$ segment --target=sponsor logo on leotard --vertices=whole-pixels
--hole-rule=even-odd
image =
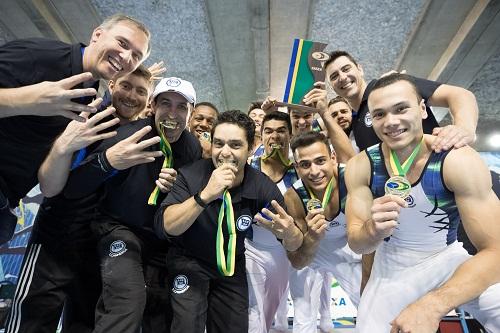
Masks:
[[[113,241],[110,246],[110,251],[109,256],[112,257],[120,256],[121,255],[127,251],[126,244],[124,241],[120,240],[115,240],[117,241]]]
[[[178,275],[174,278],[172,291],[177,294],[180,294],[185,292],[189,287],[188,280],[187,276],[183,275]]]
[[[408,195],[405,199],[405,200],[407,203],[409,208],[412,208],[416,206],[415,201],[413,197],[414,196]]]

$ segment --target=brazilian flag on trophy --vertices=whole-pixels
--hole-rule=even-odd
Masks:
[[[302,101],[305,95],[314,87],[314,83],[319,81],[324,82],[326,73],[323,68],[323,63],[329,59],[329,55],[322,51],[326,48],[327,44],[303,39],[295,39],[293,46],[291,59],[283,101],[285,103],[303,105]]]

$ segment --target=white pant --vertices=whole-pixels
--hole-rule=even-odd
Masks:
[[[280,301],[286,290],[288,285],[288,271],[290,265],[284,249],[281,245],[276,247],[261,247],[249,240],[245,240],[246,252],[245,251],[249,294],[249,333],[267,333],[270,328]]]
[[[384,242],[377,249],[371,274],[360,302],[356,327],[358,332],[385,333],[389,331],[391,321],[396,318],[403,309],[430,291],[444,284],[452,275],[458,266],[471,257],[463,248],[461,244],[456,242],[440,252],[433,254],[402,249]],[[500,284],[495,284],[487,289],[477,298],[460,307],[470,313],[490,332],[500,332]]]
[[[310,267],[306,267],[300,270],[292,269],[290,273],[290,292],[292,296],[294,309],[293,328],[294,333],[300,332],[301,333],[317,332],[317,319],[318,311],[320,314],[320,322],[327,326],[331,327],[332,323],[330,309],[332,276],[326,271],[314,269]]]

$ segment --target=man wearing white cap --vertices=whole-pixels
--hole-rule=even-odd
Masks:
[[[67,197],[79,197],[95,191],[101,191],[102,199],[92,228],[98,238],[98,251],[100,256],[103,291],[97,306],[95,332],[136,332],[140,325],[143,313],[158,319],[144,322],[143,331],[155,332],[168,330],[169,325],[168,294],[165,283],[165,256],[168,246],[166,242],[157,238],[152,230],[155,210],[173,184],[177,174],[176,169],[201,158],[201,148],[199,142],[186,128],[186,121],[196,99],[194,88],[190,82],[171,76],[160,81],[152,94],[152,107],[155,112],[154,118],[142,119],[119,128],[117,136],[102,143],[87,162],[73,171],[65,190]],[[145,309],[146,294],[145,283],[148,287],[148,304],[151,297],[160,303]],[[144,150],[151,152],[140,160],[134,157]],[[150,148],[143,148],[154,141]]]

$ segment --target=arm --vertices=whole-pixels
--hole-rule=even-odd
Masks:
[[[334,147],[338,161],[342,163],[345,163],[356,154],[347,135],[337,122],[328,111],[327,93],[325,83],[323,82],[316,82],[314,88],[304,96],[304,101],[306,105],[311,105],[320,110],[319,112],[327,131],[329,139]]]
[[[475,134],[478,118],[478,106],[474,94],[470,91],[460,87],[444,84],[437,88],[429,99],[430,106],[444,107],[448,107],[453,119],[453,125],[449,125],[441,128],[434,129],[433,134],[438,136],[434,142],[432,148],[438,152],[444,150],[454,147],[459,148],[473,142],[475,138]]]
[[[297,194],[293,189],[289,189],[285,194],[285,202],[289,210],[289,213],[297,224],[303,238],[301,245],[294,251],[287,250],[287,255],[290,262],[295,269],[301,269],[310,264],[314,258],[321,240],[324,236],[326,228],[326,220],[322,214],[313,214],[309,213],[307,218],[304,214],[302,204]]]
[[[386,195],[374,200],[369,186],[370,170],[370,164],[368,158],[364,152],[362,152],[349,161],[346,167],[345,180],[348,192],[346,207],[347,227],[348,241],[349,245],[354,252],[362,254],[368,254],[374,252],[383,239],[391,235],[398,223],[399,211],[401,207],[406,207],[406,202],[400,198]]]
[[[178,236],[184,233],[195,221],[204,209],[195,201],[193,195],[183,202],[169,206],[163,211],[163,228],[169,235]],[[226,188],[230,188],[234,181],[238,169],[234,166],[226,163],[213,171],[208,183],[203,190],[199,194],[202,201],[207,204],[220,197]],[[182,186],[182,180],[179,184],[175,183],[172,192],[178,191],[177,186]],[[188,190],[182,188],[180,190],[182,194]]]
[[[450,152],[445,160],[443,173],[446,186],[454,192],[457,205],[465,229],[474,246],[478,249],[478,253],[460,265],[449,279],[440,287],[430,292],[403,310],[393,322],[393,332],[402,327],[411,328],[416,325],[415,321],[422,320],[429,323],[429,330],[436,330],[440,319],[451,310],[477,297],[490,286],[500,281],[500,267],[498,263],[500,256],[500,226],[497,221],[500,214],[500,203],[491,188],[491,180],[488,170],[477,153],[470,148],[466,147],[461,149]],[[465,173],[469,177],[463,177]],[[469,170],[474,170],[473,174]]]
[[[48,155],[38,170],[38,179],[40,183],[40,188],[45,197],[53,197],[61,192],[68,178],[73,154],[83,148],[88,146],[92,143],[112,137],[116,135],[116,131],[102,133],[98,133],[119,123],[119,119],[115,118],[106,122],[99,124],[101,120],[111,115],[116,110],[113,108],[108,108],[88,120],[89,113],[82,113],[79,115],[88,121],[83,123],[75,121],[70,122],[63,133],[56,139]],[[91,104],[99,104],[101,100],[97,100]]]
[[[98,110],[92,105],[83,105],[71,101],[71,99],[96,95],[96,90],[92,88],[82,89],[70,89],[73,87],[86,81],[93,80],[92,73],[82,73],[59,81],[53,82],[46,81],[32,85],[16,88],[8,88],[0,89],[0,118],[21,115],[56,116],[61,116],[84,123],[85,119],[74,112],[85,112],[94,113]]]

